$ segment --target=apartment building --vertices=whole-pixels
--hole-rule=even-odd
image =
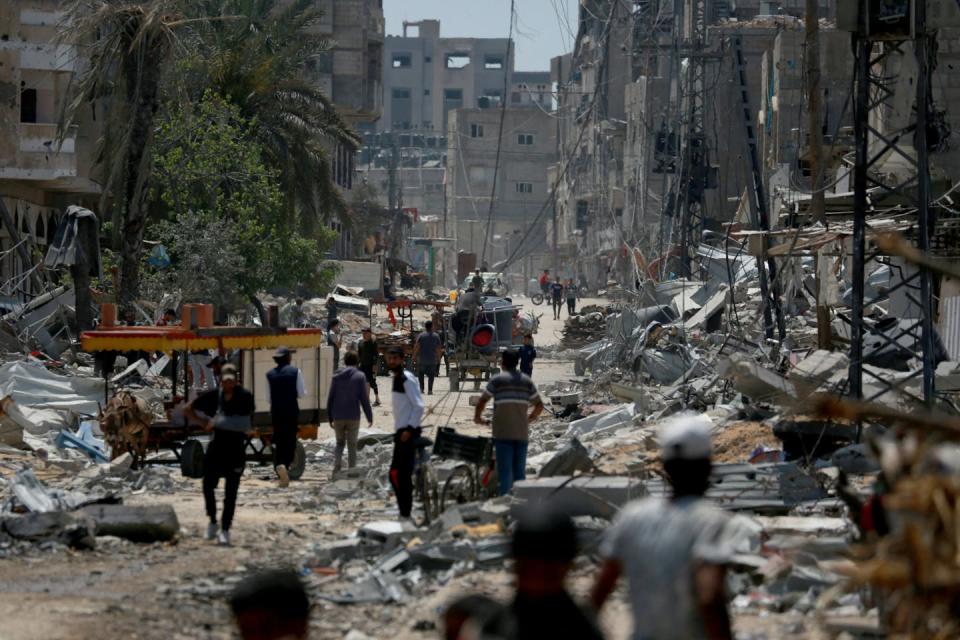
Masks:
[[[451,111],[446,170],[446,195],[449,218],[455,221],[458,250],[469,253],[476,253],[479,259],[493,265],[511,255],[519,242],[541,247],[545,220],[550,218],[552,207],[548,171],[557,159],[556,118],[542,109],[510,108],[503,111],[503,134],[498,168],[497,151],[501,117],[501,109],[465,108]],[[490,206],[491,196],[493,200],[492,216]],[[545,205],[551,210],[542,213]]]
[[[56,43],[57,27],[62,17],[57,0],[32,0],[0,3],[0,195],[17,228],[18,237],[33,247],[37,259],[53,237],[62,211],[70,204],[80,204],[94,209],[101,188],[89,179],[97,134],[89,112],[58,141],[58,121],[71,79],[79,63],[76,50],[72,47]],[[34,292],[29,278],[20,277],[31,265],[21,265],[10,230],[0,224],[0,299],[27,300]]]
[[[486,107],[503,101],[505,86],[514,94],[514,59],[512,46],[508,57],[508,40],[499,38],[443,38],[440,34],[440,21],[424,20],[417,22],[404,22],[402,36],[387,36],[384,48],[384,112],[378,127],[380,131],[413,129],[446,133],[451,111],[456,109]],[[523,101],[526,95],[517,86],[518,100]]]
[[[330,40],[331,48],[314,56],[306,70],[307,75],[332,101],[343,117],[361,133],[373,131],[382,114],[382,67],[385,26],[381,0],[315,0],[322,15],[315,29]],[[333,179],[348,200],[353,187],[356,164],[354,150],[338,146],[330,149]],[[335,218],[329,226],[340,235],[333,249],[335,257],[343,258],[350,257],[357,252],[359,239],[355,239],[344,224]]]

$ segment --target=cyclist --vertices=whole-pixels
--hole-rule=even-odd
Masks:
[[[549,270],[545,268],[539,279],[539,284],[542,292],[544,296],[547,296],[550,283]]]

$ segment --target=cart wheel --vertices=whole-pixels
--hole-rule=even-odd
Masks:
[[[184,444],[180,453],[180,466],[183,477],[198,479],[204,477],[204,451],[202,443],[198,440],[194,439],[188,439]]]
[[[452,506],[462,504],[473,501],[476,496],[476,489],[475,482],[471,468],[467,465],[459,465],[454,469],[452,473],[445,482],[441,493],[440,502],[440,513],[442,513]]]
[[[301,442],[297,440],[293,460],[288,471],[290,478],[294,480],[301,478],[305,470],[306,462],[306,452]]]

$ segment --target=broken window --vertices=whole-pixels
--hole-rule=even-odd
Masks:
[[[20,123],[37,123],[37,90],[34,88],[25,88],[21,90],[20,113]]]
[[[534,134],[518,134],[518,145],[534,145]]]
[[[467,53],[452,53],[446,55],[446,68],[451,69],[460,69],[464,68],[470,64],[470,55]]]
[[[392,61],[392,68],[408,68],[412,66],[412,58],[410,54],[403,53],[393,54]]]
[[[482,124],[471,124],[470,131],[471,129],[471,138],[480,138],[484,137],[484,128]]]
[[[533,187],[532,183],[518,182],[515,186],[517,193],[526,194],[533,194]]]
[[[502,56],[487,55],[485,59],[484,68],[487,70],[500,70],[504,68],[504,62]]]

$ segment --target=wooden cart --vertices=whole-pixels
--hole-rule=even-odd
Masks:
[[[272,460],[272,429],[267,392],[266,372],[275,365],[272,356],[278,346],[291,348],[293,364],[303,372],[306,394],[300,400],[299,439],[317,439],[318,426],[327,420],[326,403],[333,372],[333,349],[325,344],[321,329],[296,329],[245,327],[215,327],[191,329],[178,326],[162,327],[114,327],[85,332],[80,336],[83,350],[91,353],[158,352],[172,355],[173,395],[164,403],[168,419],[150,424],[142,445],[130,451],[139,463],[179,464],[185,476],[202,477],[203,439],[208,435],[200,425],[190,423],[183,415],[182,406],[190,394],[184,375],[183,388],[178,390],[178,373],[191,352],[215,350],[219,353],[239,355],[237,359],[241,385],[253,393],[256,409],[253,419],[254,428],[247,440],[247,460],[266,464]],[[289,476],[296,479],[302,475],[306,461],[305,451],[299,440]],[[147,455],[162,450],[173,452],[173,458],[155,457],[148,460]],[[124,452],[115,450],[114,457]]]

